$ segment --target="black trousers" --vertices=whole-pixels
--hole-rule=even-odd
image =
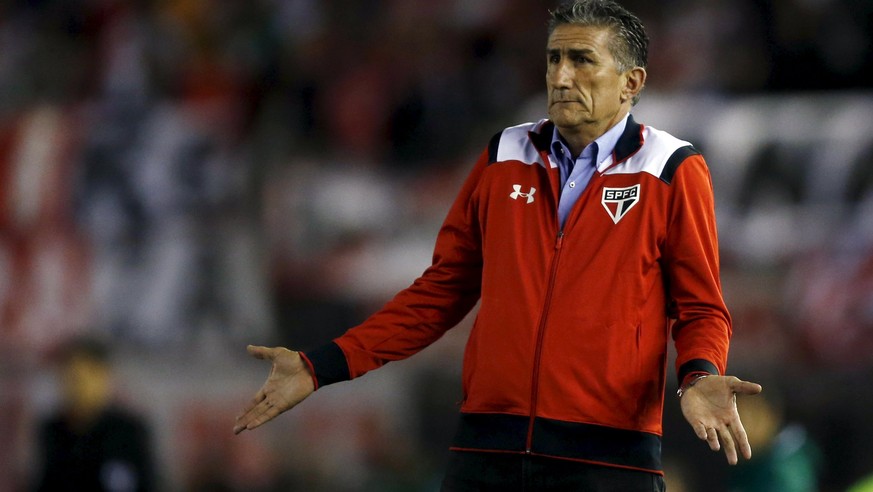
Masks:
[[[440,492],[569,492],[573,491],[592,492],[664,492],[666,489],[662,475],[647,472],[595,465],[573,461],[519,454],[474,452],[456,452],[452,451]]]

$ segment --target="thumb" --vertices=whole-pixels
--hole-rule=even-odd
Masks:
[[[738,394],[747,395],[755,395],[761,392],[763,388],[760,384],[755,383],[741,380],[737,379],[737,380],[731,383],[731,389],[734,393]]]
[[[267,347],[261,346],[247,345],[247,352],[254,357],[258,359],[265,360],[273,360],[274,356],[274,349]]]

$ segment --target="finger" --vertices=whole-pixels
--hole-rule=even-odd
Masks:
[[[268,409],[246,425],[246,430],[251,430],[256,428],[278,416],[282,411],[277,407],[272,406],[268,408]]]
[[[234,428],[234,433],[238,434],[244,430],[252,429],[252,423],[256,421],[260,418],[272,408],[272,405],[266,400],[264,400],[254,406],[238,418]]]
[[[702,423],[698,422],[697,424],[692,427],[697,437],[702,440],[707,440],[707,433],[706,426]]]
[[[726,426],[719,429],[719,435],[723,444],[724,450],[729,464],[735,465],[738,461],[735,443],[730,428]]]
[[[256,407],[237,424],[238,433],[244,430],[250,430],[254,429],[278,416],[283,411],[278,407],[273,405],[268,401],[266,400]]]
[[[251,355],[258,359],[265,360],[273,360],[274,350],[268,347],[261,346],[247,345],[247,352]]]
[[[751,459],[752,451],[747,434],[739,418],[735,418],[735,422],[730,425],[733,436],[741,454],[747,460]]]
[[[255,396],[246,406],[242,411],[236,418],[236,420],[240,420],[243,416],[249,412],[260,403],[264,400],[266,396],[265,392],[262,387]]]
[[[240,434],[243,430],[246,430],[246,424],[240,423],[239,422],[234,425],[233,432],[236,435]]]
[[[712,451],[720,451],[720,445],[717,433],[715,428],[707,428],[706,431],[707,438],[706,439]]]
[[[252,419],[257,407],[252,407],[242,414],[237,417],[235,423],[233,430],[234,434],[238,434],[244,430],[245,430],[248,424]]]
[[[761,392],[763,388],[760,384],[754,383],[737,379],[730,383],[730,388],[733,392],[737,394],[748,395],[755,395]]]

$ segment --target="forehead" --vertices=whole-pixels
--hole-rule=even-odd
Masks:
[[[586,26],[575,24],[562,24],[555,27],[548,40],[547,50],[560,49],[578,49],[582,48],[605,54],[609,54],[609,46],[612,36],[611,29],[607,27],[595,26]]]

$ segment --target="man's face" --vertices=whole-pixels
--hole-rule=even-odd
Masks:
[[[616,61],[608,48],[612,33],[608,28],[582,26],[571,24],[557,25],[549,38],[547,48],[547,65],[548,111],[549,117],[558,128],[570,131],[579,130],[584,126],[600,127],[608,123],[613,123],[627,97],[623,97],[627,83],[627,75],[618,72]]]

